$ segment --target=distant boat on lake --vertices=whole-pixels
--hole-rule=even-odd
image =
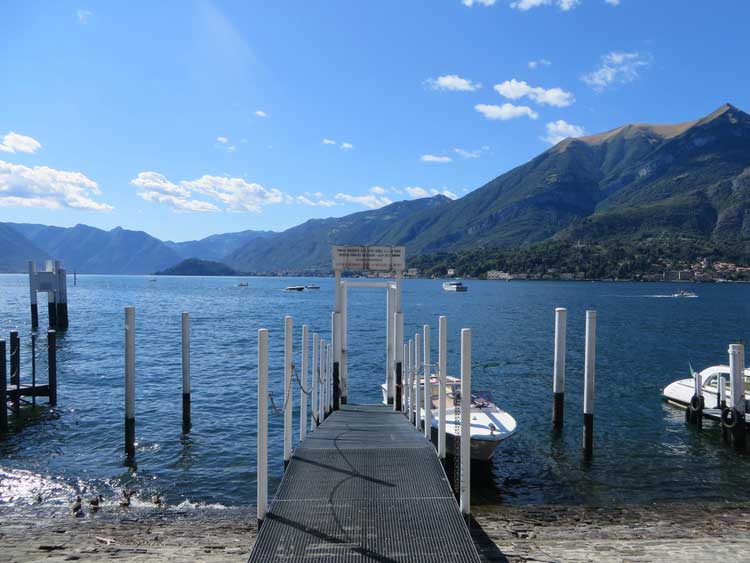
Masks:
[[[459,281],[447,281],[442,284],[443,290],[448,291],[460,292],[464,292],[468,291],[468,287],[464,285]]]
[[[299,292],[304,291],[305,287],[303,286],[288,286],[283,290],[288,291],[297,291]]]
[[[320,286],[313,284],[308,284],[304,287],[306,287],[306,289],[320,289]]]

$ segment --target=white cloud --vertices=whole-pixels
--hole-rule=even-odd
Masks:
[[[77,20],[79,24],[87,24],[89,20],[93,14],[91,11],[83,9],[79,9],[76,13]]]
[[[481,154],[481,150],[468,150],[460,148],[454,148],[453,151],[463,157],[463,158],[470,159],[478,158]]]
[[[268,116],[267,113],[262,110],[256,110],[254,113],[255,116],[262,118],[264,118]]]
[[[336,141],[332,140],[333,139],[324,138],[322,141],[323,144],[330,145],[335,145],[337,144]]]
[[[487,119],[496,120],[508,120],[525,116],[535,120],[539,117],[537,112],[526,106],[518,106],[508,103],[500,105],[478,104],[474,106],[475,110],[483,114]]]
[[[551,65],[551,61],[543,58],[542,59],[529,61],[528,64],[528,68],[534,70],[543,67],[548,67]]]
[[[432,189],[430,191],[431,195],[435,196],[436,195],[443,195],[449,198],[450,199],[457,199],[458,197],[456,194],[447,189],[440,190]]]
[[[226,144],[228,143],[228,138],[226,137],[220,136],[216,138],[217,143]]]
[[[502,96],[512,100],[517,100],[526,97],[541,105],[548,105],[558,107],[566,107],[572,105],[575,101],[573,94],[558,87],[547,89],[540,87],[532,87],[527,82],[513,79],[495,85],[494,89]]]
[[[511,3],[512,8],[522,11],[527,11],[533,8],[555,4],[563,11],[568,11],[574,8],[580,4],[580,0],[517,0]]]
[[[472,81],[454,74],[440,76],[436,79],[430,78],[424,82],[433,90],[453,91],[474,91],[481,88],[481,84],[472,82]]]
[[[406,187],[404,189],[409,196],[413,198],[422,198],[430,196],[430,192],[424,188],[418,187]]]
[[[342,142],[340,146],[342,150],[350,150],[354,148],[354,146],[350,143],[346,142]]]
[[[462,0],[462,3],[464,6],[471,7],[474,5],[479,5],[487,7],[492,6],[496,3],[497,0]]]
[[[12,131],[4,135],[0,148],[0,152],[16,153],[20,152],[34,154],[42,145],[37,140],[29,136],[21,135]]]
[[[601,56],[601,63],[599,67],[590,73],[583,76],[582,80],[597,92],[601,92],[614,83],[618,83],[623,84],[631,82],[639,78],[641,69],[648,67],[651,63],[651,56],[633,52],[623,52],[613,51]]]
[[[606,3],[612,6],[617,6],[620,4],[620,0],[605,0]]]
[[[430,154],[425,154],[420,157],[421,162],[428,162],[447,163],[452,161],[452,158],[447,156],[434,155]]]
[[[379,186],[373,186],[369,191],[375,194],[381,195],[386,193],[388,191],[384,188]]]
[[[562,119],[557,121],[546,123],[546,136],[541,138],[541,139],[550,144],[554,145],[569,137],[579,137],[586,134],[585,129],[581,126],[568,123]]]
[[[277,189],[267,189],[256,183],[250,183],[241,178],[205,175],[193,181],[181,181],[179,185],[169,181],[164,175],[154,172],[142,172],[130,182],[141,190],[136,194],[144,200],[166,204],[177,210],[186,211],[246,211],[259,212],[263,206],[283,202],[285,196]],[[221,205],[221,207],[209,201],[195,199],[196,195],[212,200]]]
[[[360,196],[342,193],[336,193],[335,199],[343,202],[357,204],[367,207],[371,209],[376,209],[393,203],[390,198],[373,194],[359,195]]]
[[[52,209],[58,209],[63,207],[98,211],[109,211],[113,209],[110,205],[98,202],[91,198],[102,195],[97,183],[79,172],[64,171],[42,166],[29,167],[0,161],[0,206],[42,207]]]
[[[286,203],[296,203],[310,206],[325,207],[331,207],[336,205],[335,201],[323,198],[323,193],[317,192],[313,194],[306,193],[305,195],[291,196],[287,196]],[[313,196],[317,199],[313,199],[309,196]]]

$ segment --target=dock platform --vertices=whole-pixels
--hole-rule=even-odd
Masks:
[[[342,405],[302,442],[293,454],[261,527],[249,563],[290,562],[351,562],[478,563],[480,559],[443,468],[433,446],[409,422],[403,414],[383,405]]]

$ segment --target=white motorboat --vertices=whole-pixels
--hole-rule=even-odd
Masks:
[[[500,443],[515,433],[517,426],[515,419],[508,413],[498,407],[489,400],[476,396],[472,396],[471,407],[471,461],[488,461]],[[448,376],[446,384],[446,450],[449,455],[460,445],[461,434],[460,423],[461,405],[457,410],[454,404],[456,392],[460,390],[461,379]],[[431,397],[431,435],[433,443],[437,444],[439,428],[439,412],[438,408],[439,388],[439,379],[433,375],[430,379]],[[383,403],[387,405],[387,387],[384,383],[381,387],[383,395]],[[422,421],[424,418],[424,409],[420,407],[419,411]],[[420,386],[424,389],[424,378],[419,378]]]
[[[303,286],[288,286],[283,290],[288,291],[297,291],[299,292],[304,291],[305,287]]]
[[[459,281],[447,281],[442,284],[443,290],[448,291],[460,292],[464,292],[468,291],[468,287],[464,285]]]
[[[672,294],[672,297],[677,298],[695,298],[699,296],[695,293],[691,291],[684,290],[680,290],[680,291],[674,294]]]
[[[701,391],[706,409],[715,409],[720,408],[719,387],[719,380],[723,379],[725,383],[725,401],[729,403],[730,383],[730,370],[728,365],[717,365],[706,368],[699,373],[701,384]],[[678,380],[665,387],[662,393],[663,398],[669,403],[682,408],[688,408],[695,393],[695,380],[692,376],[688,378]],[[750,393],[750,368],[744,370],[745,395],[746,399]]]
[[[319,286],[315,284],[307,284],[305,287],[306,289],[311,290],[315,290],[320,289],[320,286]]]

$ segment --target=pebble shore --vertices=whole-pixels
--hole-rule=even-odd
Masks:
[[[475,509],[472,533],[484,562],[532,563],[695,563],[713,560],[750,561],[750,503],[704,503],[634,505],[591,508],[576,506],[528,506],[524,507],[480,506]],[[167,509],[136,510],[115,508],[79,518],[61,510],[51,515],[40,508],[37,512],[0,512],[0,561],[17,562],[44,561],[158,561],[245,562],[256,536],[255,512],[251,509],[208,509],[183,511]]]

